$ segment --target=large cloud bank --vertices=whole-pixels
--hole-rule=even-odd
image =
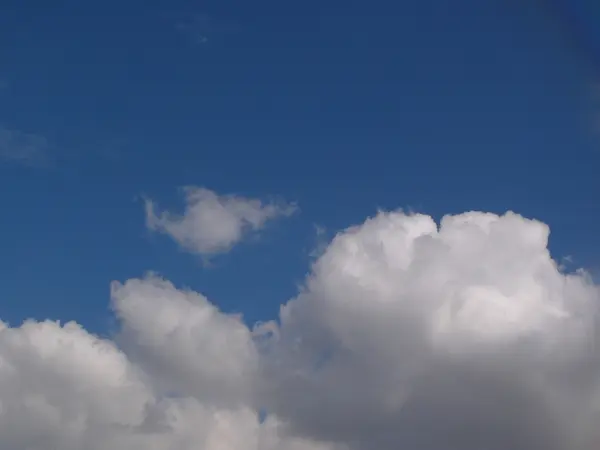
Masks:
[[[99,339],[73,323],[28,322],[17,328],[0,327],[0,448],[8,450],[193,450],[378,450],[405,449],[440,450],[590,450],[599,448],[600,348],[597,336],[600,289],[583,273],[563,274],[547,251],[548,226],[510,213],[502,216],[475,212],[445,217],[438,226],[429,216],[383,213],[337,235],[314,265],[301,292],[282,307],[278,321],[261,323],[250,329],[236,317],[224,314],[200,294],[182,290],[154,275],[111,285],[112,306],[122,326],[114,341]]]

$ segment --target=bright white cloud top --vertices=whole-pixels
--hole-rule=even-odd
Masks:
[[[17,328],[0,328],[0,447],[9,450],[173,450],[381,450],[404,449],[437,450],[596,450],[600,407],[600,348],[597,335],[600,290],[585,273],[562,274],[547,250],[548,226],[511,213],[501,216],[475,212],[444,218],[439,226],[429,216],[383,213],[337,235],[313,266],[302,291],[282,307],[279,321],[264,323],[250,329],[235,317],[222,313],[201,294],[179,290],[156,275],[112,284],[112,305],[122,327],[114,342],[96,338],[72,322],[63,326],[50,322],[28,322]],[[216,198],[205,193],[198,212],[189,212],[178,222],[150,215],[161,224],[184,223],[174,235],[188,237],[188,220],[211,221],[200,211],[214,207],[229,218],[231,211]],[[191,237],[196,249],[226,248],[238,239],[233,231],[230,238]],[[197,211],[198,200],[192,200],[188,211]]]
[[[206,256],[222,253],[229,250],[244,237],[247,232],[260,230],[269,221],[279,217],[289,216],[296,211],[296,205],[278,202],[265,203],[258,199],[253,199],[232,195],[220,195],[208,189],[190,186],[184,189],[186,205],[184,213],[180,215],[167,211],[157,212],[154,201],[147,199],[145,203],[146,215],[146,225],[151,230],[166,234],[179,244],[184,250]]]

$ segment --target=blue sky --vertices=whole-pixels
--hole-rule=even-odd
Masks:
[[[176,283],[201,291],[227,311],[241,311],[251,320],[276,316],[278,305],[293,296],[309,267],[311,252],[319,243],[316,226],[326,229],[325,238],[381,209],[408,208],[435,216],[472,210],[499,212],[513,210],[551,225],[551,248],[557,258],[570,255],[574,265],[598,270],[600,135],[598,128],[600,114],[598,6],[592,1],[467,0],[451,7],[449,2],[348,1],[262,2],[221,1],[107,2],[3,2],[0,11],[0,129],[5,130],[0,165],[0,254],[2,317],[15,324],[28,317],[76,320],[100,334],[112,327],[107,306],[110,280],[124,280],[154,269]],[[182,252],[172,241],[145,229],[142,196],[147,195],[171,210],[183,207],[178,188],[187,185],[204,186],[217,192],[260,198],[275,196],[298,203],[300,212],[273,224],[258,236],[204,267],[199,258]]]

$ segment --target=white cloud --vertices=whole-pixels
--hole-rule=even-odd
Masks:
[[[337,235],[315,263],[302,291],[282,308],[279,323],[267,323],[250,330],[237,318],[222,313],[200,294],[179,289],[154,275],[112,285],[112,304],[121,325],[116,343],[91,336],[77,325],[30,322],[16,328],[0,327],[0,447],[10,450],[89,449],[317,450],[418,449],[596,450],[600,434],[596,431],[600,410],[600,347],[596,336],[600,291],[584,273],[562,274],[547,251],[548,226],[511,214],[500,216],[475,212],[444,218],[439,227],[429,216],[383,213]],[[266,421],[261,421],[259,411],[265,407],[269,413]]]
[[[177,290],[171,283],[152,276],[143,280],[130,280],[123,284],[114,282],[111,289],[114,309],[122,324],[120,340],[134,358],[138,358],[146,366],[152,368],[152,373],[159,379],[161,391],[181,391],[199,398],[222,404],[236,404],[242,401],[248,401],[251,395],[251,387],[257,367],[257,356],[250,330],[236,317],[224,315],[204,297],[197,293]]]
[[[584,275],[562,275],[547,251],[548,226],[511,214],[500,217],[491,214],[473,213],[444,218],[439,228],[427,215],[382,214],[336,237],[322,257],[315,264],[305,292],[283,308],[279,342],[272,347],[264,390],[276,386],[270,407],[302,433],[343,442],[354,442],[357,448],[485,449],[577,449],[575,442],[588,436],[578,428],[597,406],[592,401],[599,386],[600,361],[595,338],[599,293]]]
[[[264,227],[267,222],[273,219],[293,214],[297,209],[295,205],[275,202],[265,203],[260,200],[231,195],[220,195],[207,189],[187,186],[184,190],[186,205],[184,213],[180,215],[165,211],[156,212],[155,202],[146,199],[146,224],[149,229],[169,235],[173,239],[184,249],[190,252],[207,256],[225,252],[242,239],[247,232],[259,230]]]
[[[154,277],[113,285],[113,299],[124,329],[137,347],[148,351],[142,358],[136,358],[136,351],[126,354],[112,342],[91,335],[73,322],[62,326],[54,322],[28,322],[15,329],[0,323],[0,448],[8,450],[109,450],[117,448],[123,450],[240,450],[327,450],[325,446],[303,439],[286,436],[282,427],[273,416],[263,423],[246,392],[254,380],[243,375],[256,366],[257,361],[248,330],[235,319],[221,314],[197,294],[177,291],[169,283]],[[166,377],[172,377],[166,385],[159,382]]]

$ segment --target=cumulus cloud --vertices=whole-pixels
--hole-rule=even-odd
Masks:
[[[253,199],[232,195],[220,195],[208,189],[195,187],[186,187],[184,191],[186,204],[184,214],[177,214],[167,211],[156,211],[156,206],[152,200],[147,199],[145,203],[147,227],[151,230],[163,233],[168,235],[187,251],[198,254],[208,256],[228,251],[250,231],[257,231],[264,227],[267,222],[278,217],[289,216],[297,210],[295,204],[278,203],[274,202],[266,203],[258,199]]]
[[[352,450],[414,448],[425,450],[596,450],[600,437],[596,430],[600,411],[600,348],[597,335],[600,288],[583,272],[563,273],[547,251],[548,226],[511,213],[501,216],[475,212],[445,217],[439,225],[426,215],[384,212],[338,234],[315,262],[301,292],[282,306],[278,320],[249,327],[235,317],[221,312],[201,294],[180,289],[154,275],[111,285],[112,305],[121,327],[114,341],[99,339],[73,323],[29,322],[15,328],[0,326],[0,447],[10,450],[86,449],[321,450]]]
[[[197,398],[221,404],[235,404],[241,401],[247,402],[251,395],[251,385],[257,369],[257,355],[250,331],[237,317],[224,315],[202,295],[194,292],[177,290],[170,282],[151,276],[143,280],[130,280],[123,284],[114,282],[111,290],[114,309],[122,324],[120,342],[128,349],[131,356],[140,360],[154,374],[160,388],[164,392],[182,391]]]
[[[127,354],[113,342],[93,336],[74,323],[38,322],[30,321],[13,329],[0,322],[0,447],[9,450],[107,450],[117,448],[123,450],[239,450],[325,450],[330,447],[306,439],[286,435],[283,427],[274,416],[263,420],[247,394],[254,381],[252,377],[245,377],[256,365],[257,361],[249,330],[235,319],[219,312],[198,294],[178,291],[167,281],[151,276],[141,280],[131,280],[124,284],[115,283],[112,287],[113,303],[128,338],[143,353],[139,356],[136,349]]]
[[[596,407],[599,369],[595,342],[598,290],[584,274],[561,274],[547,251],[548,226],[511,214],[500,217],[491,214],[471,213],[444,218],[439,227],[429,216],[394,214],[383,214],[337,236],[315,265],[304,292],[282,309],[279,342],[271,347],[264,389],[277,391],[269,396],[271,409],[292,423],[298,433],[355,444],[356,448],[489,449],[572,449],[592,430],[579,431]]]

